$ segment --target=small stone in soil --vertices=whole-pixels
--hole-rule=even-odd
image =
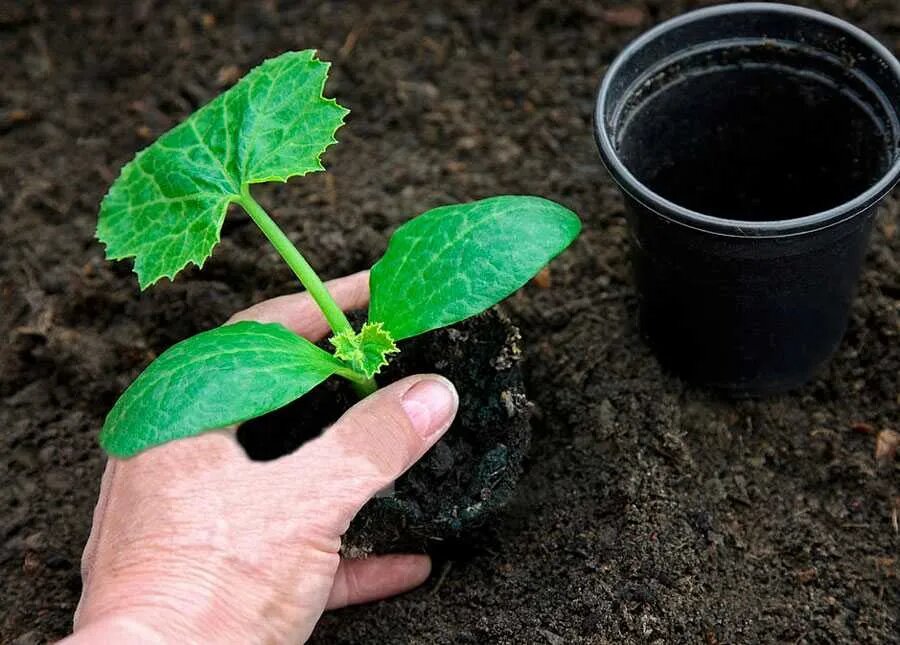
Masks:
[[[552,286],[551,274],[549,266],[546,266],[540,270],[536,276],[531,280],[538,288],[547,289]]]
[[[859,421],[851,424],[850,428],[855,432],[862,434],[874,434],[875,430],[873,426],[865,422]]]
[[[799,583],[803,584],[807,584],[811,582],[816,579],[817,575],[817,570],[813,567],[801,570],[795,572],[796,577]]]
[[[892,430],[883,430],[878,433],[876,440],[875,455],[875,460],[879,466],[887,465],[895,459],[897,452],[898,444],[900,444],[900,434]]]
[[[632,28],[640,26],[644,21],[646,17],[644,10],[640,7],[636,6],[623,6],[609,9],[603,12],[603,19],[606,23],[617,27]]]

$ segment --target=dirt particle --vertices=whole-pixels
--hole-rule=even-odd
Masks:
[[[801,584],[807,584],[813,581],[817,578],[817,570],[814,566],[810,568],[804,569],[796,571],[795,574],[797,581]]]
[[[448,173],[453,174],[458,174],[466,171],[466,164],[463,162],[455,160],[451,160],[444,163],[444,168]]]
[[[480,139],[475,136],[464,136],[457,140],[456,145],[457,149],[464,151],[470,151],[480,147],[481,143]]]
[[[890,556],[883,556],[881,557],[876,557],[875,560],[876,569],[883,575],[887,577],[895,577],[896,573],[895,566],[898,558]]]
[[[24,546],[31,551],[41,551],[46,545],[46,539],[44,533],[38,532],[27,536],[24,541]]]
[[[33,574],[39,570],[41,566],[41,562],[39,556],[33,552],[29,551],[24,554],[22,570],[27,576]]]
[[[876,438],[875,454],[874,454],[876,463],[880,466],[885,466],[891,462],[896,458],[898,444],[900,444],[900,434],[892,430],[886,429],[879,432]]]
[[[12,641],[10,645],[39,645],[45,641],[37,631],[32,630],[22,634]]]
[[[238,81],[243,74],[242,70],[236,65],[225,65],[218,70],[216,77],[216,83],[218,87],[224,87],[232,85]]]
[[[16,108],[4,112],[0,110],[0,133],[8,131],[16,126],[26,124],[35,120],[35,116],[33,112],[29,110],[20,108]]]
[[[602,15],[603,21],[615,27],[630,28],[634,28],[643,24],[647,17],[647,15],[643,7],[631,5],[632,6],[625,6],[615,7],[605,10]]]
[[[536,276],[531,280],[538,288],[545,289],[551,288],[552,283],[550,266],[546,266],[540,270]]]
[[[397,97],[404,103],[412,103],[421,108],[426,108],[439,98],[439,90],[433,83],[426,82],[397,81]]]

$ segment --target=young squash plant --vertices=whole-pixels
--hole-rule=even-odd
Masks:
[[[248,420],[293,402],[333,375],[348,379],[363,397],[377,389],[374,377],[398,349],[397,342],[475,316],[517,290],[574,240],[581,228],[577,215],[552,201],[530,196],[503,196],[435,208],[407,222],[392,235],[386,253],[371,269],[368,321],[355,330],[307,261],[251,194],[251,186],[324,170],[320,158],[349,111],[322,95],[329,65],[317,59],[315,50],[285,53],[267,61],[135,156],[123,169],[101,204],[97,232],[110,260],[132,258],[141,290],[166,277],[171,279],[191,262],[201,268],[217,243],[227,210],[234,203],[245,210],[281,255],[320,308],[332,330],[332,354],[278,324],[243,321],[198,334],[166,350],[130,385],[108,414],[99,439],[109,454],[125,458],[155,445]]]

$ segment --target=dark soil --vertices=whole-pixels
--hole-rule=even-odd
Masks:
[[[401,352],[378,377],[383,382],[392,382],[410,374],[439,373],[454,382],[461,401],[457,417],[445,436],[421,459],[396,482],[393,494],[374,498],[358,514],[342,542],[342,552],[349,557],[363,557],[371,553],[431,551],[442,552],[456,547],[498,512],[513,497],[530,441],[529,407],[520,370],[521,353],[519,332],[504,315],[492,310],[478,317],[400,343]],[[358,400],[351,387],[339,379],[333,379],[298,402],[242,425],[237,437],[253,459],[273,459],[292,452],[336,420]],[[350,318],[357,327],[365,319],[360,315]]]
[[[329,278],[371,265],[396,225],[431,206],[501,193],[534,193],[561,201],[582,214],[586,232],[552,267],[550,288],[531,284],[504,304],[523,334],[525,382],[535,406],[531,455],[514,499],[500,517],[436,568],[434,580],[403,598],[328,614],[314,635],[317,643],[900,643],[899,463],[875,466],[875,432],[900,426],[900,201],[889,199],[876,231],[847,335],[835,359],[814,382],[792,394],[761,401],[723,401],[663,373],[638,337],[621,198],[597,161],[590,125],[595,87],[614,54],[642,29],[699,3],[655,0],[629,4],[607,2],[279,2],[0,2],[0,7],[0,429],[0,576],[0,642],[35,643],[66,634],[80,591],[78,565],[104,460],[95,439],[104,414],[127,383],[158,353],[177,340],[220,323],[251,302],[296,289],[288,271],[245,216],[230,216],[219,248],[207,267],[140,295],[127,264],[108,265],[92,235],[99,200],[120,167],[136,151],[265,57],[290,48],[317,47],[334,63],[328,92],[353,110],[323,173],[260,191],[262,200]],[[850,19],[900,49],[900,9],[895,0],[826,0],[805,3]]]

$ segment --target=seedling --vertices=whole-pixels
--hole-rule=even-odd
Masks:
[[[270,59],[141,152],[125,166],[101,204],[97,234],[111,260],[132,258],[141,289],[175,275],[191,262],[201,268],[217,243],[229,204],[237,204],[245,210],[285,260],[322,311],[332,330],[332,354],[275,323],[239,322],[196,335],[166,350],[135,380],[111,409],[99,441],[112,456],[127,457],[159,444],[248,420],[292,402],[335,374],[350,381],[363,397],[376,389],[375,376],[398,349],[396,342],[475,316],[514,292],[571,243],[581,229],[577,216],[563,206],[534,196],[503,196],[431,209],[400,227],[390,239],[386,253],[371,269],[368,321],[355,331],[309,263],[250,193],[250,186],[324,170],[319,157],[332,142],[348,111],[322,94],[329,66],[308,49]]]

